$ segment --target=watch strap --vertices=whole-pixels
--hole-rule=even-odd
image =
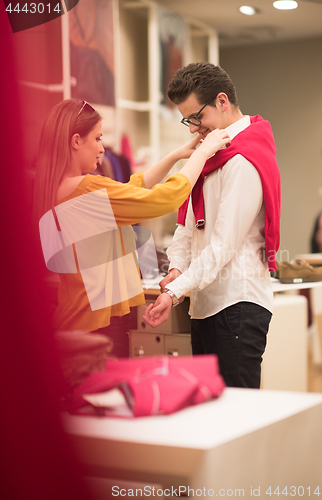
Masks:
[[[172,301],[172,306],[175,307],[178,305],[179,305],[179,300],[174,293],[170,290],[166,288],[165,287],[164,293],[166,293],[171,297]]]

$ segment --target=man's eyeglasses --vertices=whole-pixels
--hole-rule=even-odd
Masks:
[[[78,116],[79,116],[87,104],[94,112],[95,110],[88,102],[84,100],[82,106],[79,111],[77,115]]]
[[[201,121],[198,117],[203,110],[210,102],[214,100],[216,96],[208,100],[204,106],[199,110],[197,114],[192,116],[189,118],[182,118],[181,123],[189,127],[189,124],[196,126],[200,126],[202,122]]]

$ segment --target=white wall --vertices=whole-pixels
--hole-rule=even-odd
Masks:
[[[281,249],[283,253],[280,258],[286,259],[288,250],[291,259],[298,253],[305,253],[309,251],[309,241],[315,216],[322,208],[322,198],[318,191],[322,186],[322,38],[314,38],[300,41],[266,44],[223,49],[220,50],[220,65],[229,73],[235,84],[241,109],[244,114],[259,114],[270,121],[275,137],[277,149],[277,158],[281,172],[282,186]]]

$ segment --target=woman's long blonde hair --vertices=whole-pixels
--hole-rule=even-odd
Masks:
[[[34,212],[36,220],[39,221],[43,214],[55,206],[58,187],[63,177],[70,167],[71,155],[71,138],[77,132],[81,137],[85,137],[94,127],[101,118],[100,114],[91,106],[84,101],[80,101],[76,99],[69,99],[61,102],[54,106],[49,113],[44,123],[40,139],[37,162],[37,166],[34,195]]]

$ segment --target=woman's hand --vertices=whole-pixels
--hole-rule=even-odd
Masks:
[[[231,140],[228,134],[225,130],[216,129],[208,134],[204,139],[201,139],[201,143],[199,147],[198,146],[186,163],[180,171],[180,173],[184,174],[188,179],[192,188],[193,188],[207,160],[212,156],[220,149],[230,144]]]
[[[168,293],[161,293],[157,299],[154,304],[150,304],[145,310],[143,317],[146,323],[153,327],[157,327],[167,320],[172,306],[172,300]]]
[[[181,146],[174,151],[174,152],[177,156],[178,160],[181,159],[185,159],[190,158],[190,157],[200,143],[202,139],[202,134],[197,134],[197,135]]]
[[[151,167],[146,171],[144,173],[144,182],[146,188],[150,189],[157,183],[161,182],[175,164],[178,161],[182,159],[188,159],[191,157],[192,153],[196,151],[197,146],[201,141],[202,137],[200,133],[198,135],[189,140],[188,142],[176,149],[167,155],[155,165]]]
[[[199,150],[204,152],[209,157],[213,155],[220,149],[226,146],[230,146],[231,140],[228,134],[225,130],[220,129],[216,129],[211,132],[203,139],[201,139],[201,144],[198,149]]]
[[[227,145],[231,142],[227,132],[218,129],[209,133],[204,140],[202,134],[198,134],[182,146],[173,151],[144,173],[144,181],[146,189],[151,189],[155,184],[160,182],[170,170],[177,161],[185,158],[189,160],[187,162],[180,171],[180,172],[186,176],[191,184],[192,189],[207,159],[222,147]]]
[[[180,147],[176,149],[174,153],[177,154],[179,159],[189,158],[192,154],[197,148],[199,144],[201,149],[211,156],[220,149],[225,146],[227,146],[231,143],[231,139],[226,131],[221,129],[216,129],[208,134],[203,140],[203,135],[199,133],[189,141]]]

